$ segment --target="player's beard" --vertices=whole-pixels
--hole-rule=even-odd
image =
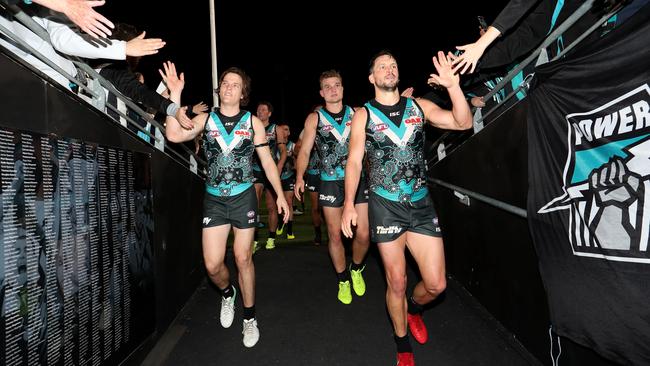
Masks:
[[[377,83],[377,87],[380,89],[384,91],[390,92],[394,92],[397,88],[398,87],[399,79],[397,78],[393,81],[387,82]]]

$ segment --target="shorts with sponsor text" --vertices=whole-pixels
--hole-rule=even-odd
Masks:
[[[204,198],[203,219],[202,228],[208,228],[228,224],[241,229],[257,227],[257,199],[254,186],[252,186],[243,192],[235,196],[218,197],[206,192]]]
[[[320,174],[307,174],[306,177],[306,186],[308,191],[313,192],[319,192],[320,188],[320,182],[321,182],[320,178]]]
[[[292,175],[291,177],[284,179],[281,180],[282,190],[285,192],[292,192],[294,191],[295,183],[295,175]]]
[[[344,180],[330,181],[321,180],[319,194],[319,205],[323,207],[342,207],[344,200]],[[363,176],[360,180],[355,197],[355,204],[366,203],[368,202],[368,187],[365,179]]]
[[[398,202],[389,200],[382,197],[375,193],[371,192],[368,206],[371,241],[378,243],[389,242],[397,239],[399,236],[408,231],[435,237],[443,237],[438,223],[438,218],[434,208],[432,200],[428,193],[426,197],[414,202]]]

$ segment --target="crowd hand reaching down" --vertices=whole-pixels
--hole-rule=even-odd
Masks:
[[[180,78],[178,75],[174,63],[169,61],[163,63],[164,70],[158,70],[165,84],[172,94],[176,93],[180,96],[185,84],[184,73],[180,73]],[[190,130],[192,129],[194,125],[187,115],[187,107],[182,107],[178,109],[174,118],[178,121],[182,128]]]
[[[111,29],[114,29],[114,24],[109,20],[97,12],[92,8],[104,5],[105,1],[70,0],[65,0],[60,2],[61,9],[54,9],[63,13],[84,32],[94,38],[106,38],[112,34]]]
[[[494,27],[490,26],[481,36],[476,42],[456,47],[459,50],[463,51],[463,53],[454,59],[453,66],[454,64],[454,72],[459,72],[464,75],[466,72],[473,73],[479,60],[489,45],[502,34],[500,31]]]
[[[455,86],[458,86],[460,81],[460,76],[456,74],[452,66],[454,59],[453,54],[449,53],[446,57],[443,52],[439,51],[437,56],[432,57],[434,66],[438,74],[430,74],[430,78],[427,81],[429,85],[439,85],[448,89]]]
[[[143,31],[140,35],[132,39],[126,43],[126,55],[128,56],[137,57],[149,55],[156,54],[160,48],[164,47],[166,43],[159,38],[145,38],[146,32]]]

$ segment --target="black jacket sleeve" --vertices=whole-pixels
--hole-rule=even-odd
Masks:
[[[511,0],[497,17],[491,25],[493,27],[500,31],[501,35],[503,35],[517,24],[517,22],[521,20],[527,12],[540,2],[547,2],[550,0]]]
[[[140,103],[148,107],[156,110],[166,115],[167,107],[173,102],[163,97],[143,84],[138,81],[133,73],[124,67],[114,66],[112,65],[101,69],[100,75],[109,81],[123,94],[135,102]]]
[[[553,10],[553,1],[543,1],[531,11],[531,12],[514,30],[498,40],[485,52],[478,66],[480,69],[493,68],[508,65],[525,55],[529,54],[545,37],[550,29]]]

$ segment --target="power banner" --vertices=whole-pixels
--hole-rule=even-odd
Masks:
[[[154,312],[152,253],[153,225],[149,155],[68,139],[0,128],[0,361],[0,365],[101,365],[118,364],[154,331]]]
[[[551,320],[557,333],[594,350],[607,358],[623,364],[649,365],[650,361],[650,28],[649,6],[646,6],[625,23],[591,44],[586,45],[566,59],[540,67],[537,72],[538,83],[531,95],[528,121],[529,155],[529,182],[528,213],[530,228],[539,260],[540,270],[548,296]]]

